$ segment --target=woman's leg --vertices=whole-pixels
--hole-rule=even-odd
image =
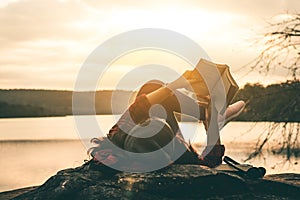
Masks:
[[[176,90],[175,90],[172,95],[168,97],[160,104],[164,109],[166,113],[166,122],[170,125],[172,129],[175,134],[177,133],[181,134],[174,112],[176,112],[192,116],[200,120],[206,119],[205,118],[205,110],[203,107],[199,106],[197,102],[193,99],[186,95]],[[151,80],[144,84],[140,89],[137,94],[137,96],[150,93],[156,90],[165,85],[162,81],[156,80]],[[159,113],[151,113],[155,116],[157,114],[159,117]]]

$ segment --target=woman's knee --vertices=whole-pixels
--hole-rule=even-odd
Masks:
[[[137,96],[141,95],[142,94],[147,94],[152,92],[158,89],[164,85],[165,83],[159,80],[157,80],[153,79],[153,80],[148,81],[142,86],[141,87],[138,92]]]

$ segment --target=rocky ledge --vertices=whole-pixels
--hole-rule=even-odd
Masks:
[[[89,163],[77,168],[62,170],[50,178],[42,185],[38,187],[33,187],[2,193],[0,195],[0,199],[9,199],[11,198],[20,200],[31,199],[134,199],[207,199],[298,199],[300,192],[300,174],[285,174],[271,175],[267,176],[262,179],[252,180],[238,176],[234,173],[219,171],[196,165],[172,165],[164,169],[158,171],[146,173],[118,173],[104,166],[96,167]]]

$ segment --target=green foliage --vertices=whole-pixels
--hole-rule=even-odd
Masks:
[[[243,114],[239,116],[237,120],[246,121],[262,121],[285,122],[300,122],[300,81],[288,81],[280,84],[275,84],[265,87],[259,84],[246,84],[243,89],[241,89],[236,97],[236,100],[244,100],[247,104]]]
[[[43,108],[39,107],[32,106],[30,105],[25,105],[27,106],[21,105],[9,104],[5,102],[0,102],[0,108],[1,112],[0,113],[0,117],[28,117],[43,116],[47,116],[47,114]]]

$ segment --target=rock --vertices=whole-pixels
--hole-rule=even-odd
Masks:
[[[255,180],[246,180],[232,173],[218,171],[208,168],[196,165],[173,165],[158,171],[146,173],[133,173],[117,172],[104,166],[95,166],[89,163],[77,168],[62,170],[50,178],[43,185],[13,198],[18,200],[35,199],[111,199],[194,199],[288,199],[295,199],[300,195],[299,174],[290,174],[270,175],[263,179]]]
[[[266,176],[265,179],[271,180],[273,181],[284,182],[288,184],[294,185],[300,187],[300,176],[299,174],[287,173],[285,174],[275,174]]]
[[[20,195],[24,193],[26,193],[30,191],[38,188],[38,186],[31,186],[33,187],[28,187],[14,190],[10,191],[7,191],[0,193],[0,199],[2,200],[7,199],[11,199]]]

